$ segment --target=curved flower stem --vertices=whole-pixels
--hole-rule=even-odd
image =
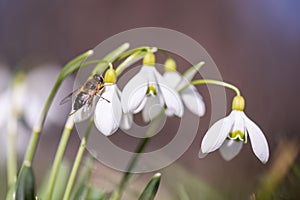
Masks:
[[[23,162],[23,166],[30,167],[31,167],[33,159],[35,154],[41,131],[43,127],[48,111],[57,91],[64,80],[66,78],[72,73],[80,69],[80,65],[74,66],[75,65],[85,59],[93,53],[93,51],[87,51],[87,52],[77,57],[68,63],[63,69],[59,75],[48,97],[41,113],[39,119],[37,123],[34,127],[32,133],[29,145]]]
[[[55,157],[51,172],[50,176],[47,190],[46,195],[46,200],[51,200],[54,188],[54,186],[57,176],[59,168],[69,139],[71,131],[72,131],[74,124],[74,118],[72,114],[71,116],[69,116],[65,125],[60,142]]]
[[[131,172],[138,160],[138,158],[141,152],[143,152],[143,151],[149,142],[151,138],[150,136],[157,128],[160,124],[162,120],[163,114],[164,111],[162,111],[152,122],[146,133],[144,138],[140,140],[140,141],[135,151],[135,153],[130,162],[125,173],[122,178],[119,184],[117,189],[113,192],[110,198],[110,200],[119,200],[122,196],[124,190],[132,174]]]
[[[206,79],[198,79],[200,80],[195,80],[190,82],[190,84],[188,84],[178,91],[181,92],[185,89],[190,85],[196,85],[205,84],[209,84],[221,86],[231,89],[231,90],[235,91],[237,96],[240,96],[240,92],[238,88],[237,87],[233,85],[222,81]]]
[[[123,58],[127,57],[116,69],[116,73],[118,77],[123,71],[136,62],[142,59],[146,54],[146,53],[150,51],[154,53],[155,51],[156,53],[157,49],[156,47],[141,47],[136,49],[130,50],[126,52],[122,55],[120,56]]]
[[[76,155],[76,156],[71,173],[68,181],[63,199],[64,200],[68,200],[70,199],[70,195],[75,181],[76,175],[78,171],[79,166],[82,159],[83,154],[87,143],[88,138],[90,134],[92,127],[94,120],[93,122],[93,117],[91,117],[87,128],[84,136],[81,140],[80,146]]]
[[[141,46],[143,47],[140,47],[133,49],[127,51],[120,55],[117,59],[118,60],[116,61],[121,60],[129,56],[138,52],[144,51],[148,52],[147,51],[151,50],[151,47],[145,46]]]
[[[54,187],[55,182],[57,177],[57,173],[65,151],[70,134],[74,125],[73,118],[74,117],[69,117],[67,122],[66,123],[57,152],[55,158],[53,165],[52,170],[49,181],[49,183],[46,195],[46,199],[51,199]],[[115,50],[108,54],[102,59],[101,60],[97,60],[89,61],[75,67],[71,70],[69,70],[67,74],[69,74],[73,73],[79,69],[80,68],[91,65],[96,64],[97,64],[92,73],[91,72],[91,76],[95,74],[96,73],[101,73],[101,71],[104,71],[107,66],[112,66],[112,62],[114,62],[120,54],[122,54],[129,46],[127,42],[119,47]],[[81,158],[79,161],[80,162]]]
[[[23,162],[23,166],[30,167],[31,167],[32,163],[36,150],[37,146],[40,136],[41,130],[43,126],[44,122],[50,106],[53,100],[55,95],[63,80],[62,79],[58,79],[55,83],[55,84],[51,91],[49,96],[48,97],[41,114],[38,122],[33,129],[33,130],[30,141],[29,146],[25,155],[24,161]]]

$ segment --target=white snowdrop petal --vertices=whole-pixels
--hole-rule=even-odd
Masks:
[[[172,88],[175,88],[177,85],[181,80],[182,79],[180,74],[179,73],[175,71],[176,72],[165,72],[163,76],[168,83]]]
[[[131,112],[134,114],[139,113],[144,107],[147,101],[147,96],[145,95],[143,99],[142,100],[142,101],[138,107],[136,109]]]
[[[181,117],[183,116],[183,110],[184,112],[183,105],[183,104],[179,95],[177,91],[169,86],[162,76],[156,71],[155,70],[155,74],[159,85],[160,90],[157,91],[162,93],[163,99],[165,102],[167,107],[166,114],[169,115],[175,114],[176,116]]]
[[[143,119],[145,122],[149,122],[159,115],[162,110],[162,108],[158,97],[148,97],[144,108],[142,114]]]
[[[184,110],[183,108],[183,104],[177,92],[171,88],[165,85],[160,85],[162,93],[163,96],[167,107],[166,112],[169,116],[173,114],[174,114],[179,117],[182,117],[183,115]],[[169,113],[171,114],[168,114]]]
[[[25,96],[26,98],[26,91],[28,90],[26,82],[22,82],[24,83],[16,84],[17,85],[13,88],[12,95],[12,102],[16,110],[21,113],[24,112],[26,112],[27,104],[29,104],[29,102],[27,102]],[[35,92],[36,96],[38,96],[37,92],[36,94]]]
[[[242,111],[233,110],[232,112],[234,115],[235,121],[234,119],[234,124],[232,128],[232,132],[239,131],[240,131],[244,133],[246,133],[242,131],[244,131],[245,127],[244,118],[243,116],[244,112]]]
[[[143,70],[142,70],[134,76],[125,86],[122,92],[121,103],[124,113],[132,112],[138,108],[142,102],[146,95],[147,90],[148,86],[148,81],[146,76]]]
[[[269,157],[269,148],[268,143],[261,129],[252,121],[244,114],[244,118],[246,127],[251,143],[254,154],[260,159],[262,163],[266,163],[268,161]]]
[[[122,116],[120,124],[120,128],[124,130],[129,130],[131,128],[133,121],[133,114],[131,113],[123,113]]]
[[[106,91],[101,95],[106,99],[110,101],[110,102],[105,101],[100,99],[97,104],[96,106],[94,120],[95,125],[100,132],[107,136],[111,135],[115,132],[116,132],[120,124],[121,119],[122,115],[122,110],[120,101],[114,84],[111,86],[106,86]]]
[[[212,126],[207,132],[204,137],[201,144],[201,149],[203,153],[208,153],[214,151],[220,147],[224,142],[230,131],[233,124],[233,120],[231,115],[230,115],[226,117],[222,119],[221,119],[214,124]]]
[[[204,104],[202,96],[200,95],[195,87],[191,85],[182,92],[181,95],[183,101],[185,105],[191,112],[200,117],[204,115],[205,113],[205,104]]]
[[[242,142],[237,142],[233,140],[225,140],[225,141],[221,147],[220,148],[220,153],[223,158],[227,161],[229,161],[231,160],[238,155],[239,152],[241,151],[243,144]]]
[[[123,113],[122,111],[122,115],[120,123],[120,128],[124,130],[129,130],[131,128],[133,121],[133,114],[131,113]],[[122,93],[116,85],[118,97],[120,99],[122,95]]]
[[[32,128],[37,122],[38,119],[43,107],[43,103],[39,97],[35,94],[33,93],[31,96],[30,103],[28,104],[27,105],[24,113],[24,117],[26,121],[29,125]]]
[[[201,159],[207,156],[208,153],[203,153],[201,149],[201,147],[198,154],[199,159],[200,158]]]
[[[0,117],[0,128],[4,126],[6,124],[10,110],[9,112],[10,107],[11,109],[10,94],[9,89],[6,90],[2,93],[0,95],[0,108],[1,112]]]

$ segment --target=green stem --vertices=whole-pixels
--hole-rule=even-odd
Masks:
[[[17,131],[17,114],[14,110],[13,107],[9,117],[7,125],[8,147],[7,145],[7,180],[9,188],[15,184],[17,179],[17,156],[16,143],[17,135],[16,137]]]
[[[122,196],[122,194],[132,174],[131,172],[135,165],[141,152],[143,152],[143,151],[149,142],[151,138],[152,137],[150,137],[160,124],[162,120],[163,114],[163,112],[153,120],[151,124],[146,133],[144,138],[140,140],[140,141],[135,151],[135,153],[130,162],[125,173],[122,178],[117,189],[114,191],[110,198],[110,200],[119,200]]]
[[[107,63],[99,63],[94,69],[92,72],[92,75],[97,74],[102,74],[107,67],[107,64],[108,63],[112,63],[117,60],[118,60],[119,57],[123,55],[125,51],[129,48],[129,44],[128,43],[124,43],[119,47],[105,56],[102,60],[103,60],[107,62]]]
[[[142,46],[144,47],[140,47],[133,49],[129,50],[121,54],[117,59],[117,60],[121,60],[131,55],[141,51],[146,51],[146,52],[152,49],[153,48],[146,46]]]
[[[196,85],[205,84],[209,84],[221,86],[228,88],[234,91],[235,91],[237,96],[240,96],[240,92],[238,88],[237,87],[233,85],[222,81],[206,79],[198,79],[200,80],[195,80],[191,82],[185,86],[181,89],[178,91],[181,92],[185,89],[190,85]]]
[[[65,125],[59,145],[55,157],[50,176],[49,183],[46,194],[46,199],[49,200],[52,198],[53,191],[59,168],[65,151],[70,135],[74,125],[74,122],[73,115],[71,116],[69,116]]]
[[[48,188],[46,195],[46,199],[51,199],[54,187],[55,182],[57,177],[57,173],[67,145],[67,143],[69,139],[70,133],[74,125],[73,118],[69,117],[62,135],[62,137],[57,151],[53,165],[52,170],[50,177]],[[99,73],[103,70],[108,66],[112,66],[112,62],[114,62],[116,58],[128,48],[128,44],[126,43],[125,43],[115,50],[108,54],[101,60],[95,60],[86,62],[64,71],[64,76],[68,76],[73,73],[86,66],[97,64],[97,65],[93,71],[92,74]]]
[[[82,159],[83,154],[87,143],[87,141],[91,131],[93,123],[93,118],[92,116],[90,120],[84,136],[81,140],[80,146],[76,155],[76,156],[71,173],[68,181],[63,199],[64,200],[69,200],[72,189],[75,181],[76,175],[78,171],[79,166]]]
[[[44,124],[48,111],[57,91],[64,80],[66,78],[72,73],[73,73],[80,69],[80,65],[76,65],[78,63],[85,59],[89,56],[94,52],[90,50],[80,55],[65,65],[58,77],[48,97],[41,113],[39,119],[37,123],[34,127],[32,133],[28,148],[23,161],[23,166],[30,167],[32,164],[33,159],[36,151],[38,142],[39,142],[40,134]]]
[[[24,162],[23,160],[23,165],[29,167],[33,164],[32,163],[36,150],[37,146],[40,136],[41,131],[50,106],[58,89],[61,84],[63,80],[62,79],[58,79],[55,83],[55,84],[51,91],[49,96],[48,97],[41,114],[39,120],[37,124],[33,129],[32,135],[30,141],[29,146],[25,155]]]

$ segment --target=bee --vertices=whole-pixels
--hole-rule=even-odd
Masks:
[[[72,112],[68,115],[73,115],[74,113],[85,106],[85,108],[87,111],[91,110],[93,104],[94,96],[98,96],[108,102],[111,102],[110,101],[102,97],[99,94],[100,91],[103,91],[105,84],[102,76],[97,74],[94,74],[92,78],[88,79],[81,87],[72,92],[63,99],[61,100],[60,105],[64,104],[65,103],[70,100],[73,95],[76,95],[75,100],[72,106]]]

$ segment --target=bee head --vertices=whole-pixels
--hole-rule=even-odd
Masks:
[[[103,77],[97,74],[96,73],[93,77],[96,81],[102,84],[104,84],[104,82]]]

